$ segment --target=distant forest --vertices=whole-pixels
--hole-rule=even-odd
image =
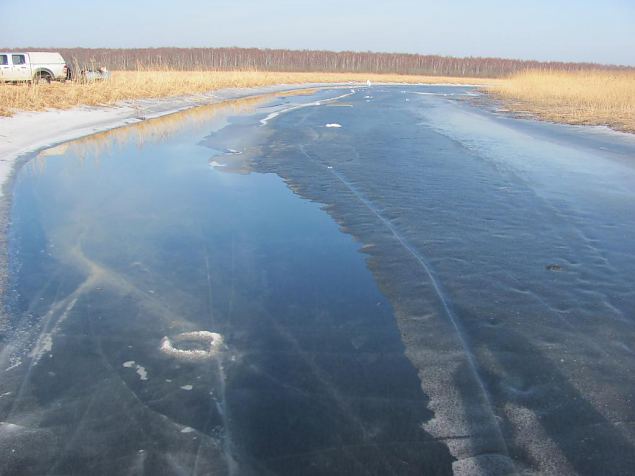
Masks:
[[[349,52],[239,48],[159,48],[135,49],[37,48],[41,51],[59,51],[68,62],[84,66],[92,64],[115,70],[158,69],[191,70],[246,70],[298,72],[333,72],[386,73],[470,77],[498,77],[529,69],[564,70],[605,69],[632,69],[627,67],[586,63],[544,62],[482,57],[466,57],[462,58],[443,56],[393,53]]]

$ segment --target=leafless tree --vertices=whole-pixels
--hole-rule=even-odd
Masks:
[[[60,51],[67,61],[83,65],[97,64],[116,70],[157,69],[188,70],[243,70],[301,72],[339,72],[386,73],[470,77],[499,77],[527,69],[561,70],[606,69],[634,69],[625,66],[605,65],[590,63],[542,62],[535,61],[481,57],[466,57],[460,58],[447,56],[343,51],[344,52],[243,48],[137,48],[133,49],[37,48],[37,50]],[[35,48],[26,48],[22,50],[32,50]]]

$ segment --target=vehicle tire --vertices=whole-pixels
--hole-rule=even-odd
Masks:
[[[41,84],[45,83],[50,84],[52,79],[50,74],[49,74],[45,72],[39,72],[35,74],[34,80],[35,84]]]

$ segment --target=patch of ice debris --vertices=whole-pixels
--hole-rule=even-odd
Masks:
[[[143,366],[137,365],[136,372],[139,376],[141,381],[142,380],[148,380],[147,373],[146,369]]]
[[[340,124],[336,123],[329,123],[324,126],[327,128],[341,128],[342,126]]]
[[[123,363],[122,362],[122,366],[126,368],[135,368],[136,373],[139,375],[140,380],[144,381],[148,380],[148,374],[146,369],[142,366],[138,364],[137,365],[135,361],[127,361]]]

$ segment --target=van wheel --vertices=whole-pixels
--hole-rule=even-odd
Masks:
[[[52,79],[50,75],[49,74],[44,72],[39,72],[41,73],[36,73],[34,80],[35,84],[41,84],[45,83],[50,84]]]

